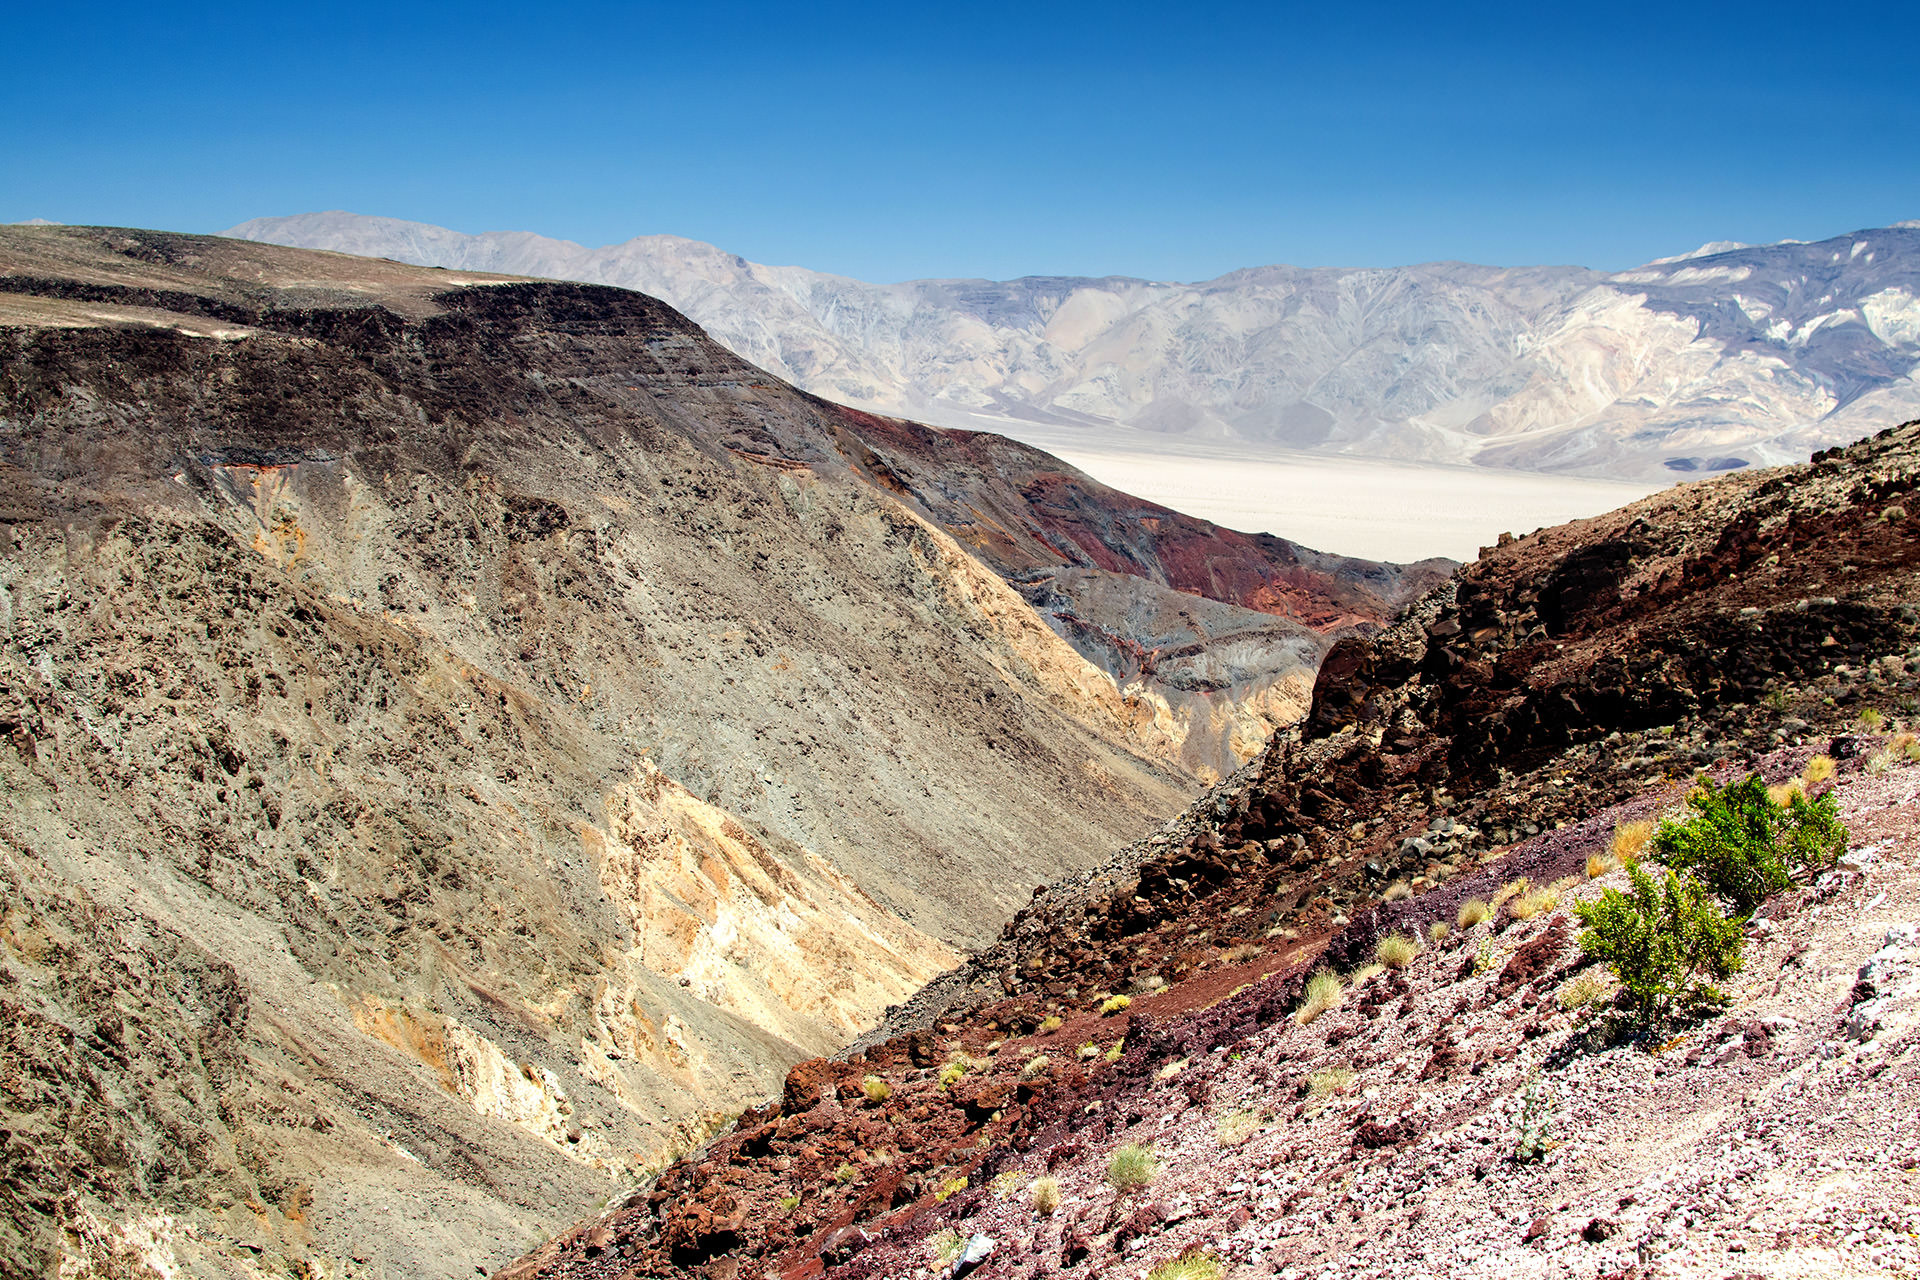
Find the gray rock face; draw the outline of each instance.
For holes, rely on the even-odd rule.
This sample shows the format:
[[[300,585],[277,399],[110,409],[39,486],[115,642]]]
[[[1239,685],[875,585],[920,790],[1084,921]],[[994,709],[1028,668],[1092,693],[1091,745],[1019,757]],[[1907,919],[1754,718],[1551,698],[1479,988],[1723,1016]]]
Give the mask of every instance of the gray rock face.
[[[820,395],[953,425],[1022,423],[1054,433],[1083,427],[1092,440],[1139,431],[1274,446],[1658,480],[1785,462],[1920,415],[1920,228],[1905,223],[1809,244],[1718,246],[1613,275],[1576,267],[1495,268],[1448,262],[1382,269],[1251,268],[1200,283],[1066,277],[870,284],[793,267],[764,267],[696,241],[654,235],[595,249],[520,232],[472,236],[400,220],[330,213],[251,220],[227,234],[434,265],[623,284],[667,298],[734,351]]]

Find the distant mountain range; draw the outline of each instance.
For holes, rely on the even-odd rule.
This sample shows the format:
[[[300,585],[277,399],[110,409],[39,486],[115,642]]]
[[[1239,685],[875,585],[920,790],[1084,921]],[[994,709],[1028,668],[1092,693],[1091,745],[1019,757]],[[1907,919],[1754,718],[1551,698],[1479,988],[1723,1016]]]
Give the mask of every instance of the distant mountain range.
[[[1086,433],[1087,442],[1154,432],[1211,441],[1639,479],[1662,479],[1788,461],[1920,415],[1920,221],[1808,243],[1718,244],[1618,274],[1567,266],[1499,268],[1449,262],[1380,269],[1257,267],[1191,285],[1126,278],[1041,277],[872,284],[796,267],[769,267],[680,236],[646,236],[598,249],[518,231],[468,235],[420,223],[336,212],[250,220],[226,235],[438,266],[617,284],[665,298],[739,355],[813,392],[842,402],[944,425]]]

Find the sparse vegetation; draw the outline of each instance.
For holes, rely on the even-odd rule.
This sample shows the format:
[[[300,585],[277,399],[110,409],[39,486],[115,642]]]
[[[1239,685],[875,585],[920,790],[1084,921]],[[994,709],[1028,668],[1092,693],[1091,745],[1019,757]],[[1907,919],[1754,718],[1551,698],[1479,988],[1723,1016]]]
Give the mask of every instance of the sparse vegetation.
[[[1155,1076],[1156,1080],[1163,1082],[1173,1079],[1188,1065],[1188,1059],[1180,1058],[1166,1063],[1156,1071]]]
[[[1817,754],[1809,759],[1803,771],[1802,777],[1809,788],[1833,777],[1837,770],[1837,764],[1833,757],[1823,754]]]
[[[1124,1040],[1117,1041],[1106,1051],[1105,1060],[1110,1063],[1118,1062],[1124,1054]]]
[[[1076,1051],[1076,1056],[1082,1060],[1090,1060],[1100,1056],[1102,1052],[1098,1045],[1092,1041],[1088,1041],[1081,1044]]]
[[[1156,1266],[1147,1274],[1147,1280],[1220,1280],[1224,1273],[1224,1265],[1220,1260],[1195,1247]]]
[[[1037,1055],[1028,1061],[1023,1067],[1021,1073],[1023,1078],[1032,1079],[1048,1071],[1050,1064],[1050,1058],[1046,1055]]]
[[[1562,1010],[1570,1012],[1594,1004],[1607,996],[1610,988],[1590,974],[1582,974],[1564,985],[1557,994],[1557,1003]]]
[[[1264,949],[1257,944],[1245,941],[1222,952],[1221,959],[1224,963],[1235,964],[1243,963],[1257,958],[1264,954]]]
[[[1620,862],[1609,852],[1588,855],[1585,866],[1585,873],[1588,879],[1596,879],[1618,868]]]
[[[967,1074],[967,1066],[955,1060],[946,1064],[942,1067],[938,1075],[938,1085],[943,1090],[949,1090]]]
[[[1529,887],[1530,879],[1523,876],[1506,882],[1493,897],[1489,905],[1492,910],[1497,910],[1506,902],[1525,893]]]
[[[1490,918],[1492,913],[1491,903],[1478,899],[1471,899],[1462,903],[1458,910],[1456,917],[1456,925],[1463,930],[1477,926]]]
[[[1348,987],[1359,987],[1388,969],[1385,965],[1375,961],[1363,965],[1348,975],[1347,982]]]
[[[1483,940],[1476,950],[1472,963],[1473,974],[1479,975],[1488,971],[1499,963],[1499,953],[1490,940]]]
[[[1114,994],[1102,1001],[1098,1007],[1098,1012],[1103,1016],[1109,1016],[1127,1009],[1131,1003],[1131,998],[1123,994]]]
[[[1766,791],[1775,804],[1783,806],[1790,804],[1793,797],[1797,795],[1805,796],[1806,785],[1803,779],[1797,777],[1768,787]]]
[[[1828,865],[1846,850],[1846,832],[1837,819],[1837,804],[1830,792],[1813,801],[1796,792],[1784,806],[1775,802],[1757,773],[1718,788],[1703,778],[1688,795],[1689,817],[1664,821],[1652,842],[1658,858],[1672,868],[1692,873],[1744,919],[1765,897]]]
[[[995,1196],[1004,1199],[1017,1194],[1025,1185],[1029,1175],[1024,1170],[1010,1169],[997,1174],[989,1183],[989,1188]]]
[[[1885,727],[1886,719],[1884,713],[1876,708],[1869,707],[1860,711],[1857,718],[1861,727],[1870,732],[1879,732]]]
[[[965,1239],[954,1227],[946,1227],[928,1238],[929,1255],[936,1266],[949,1268],[965,1247]]]
[[[1032,1206],[1036,1212],[1044,1216],[1050,1216],[1058,1209],[1062,1201],[1061,1185],[1057,1177],[1045,1176],[1034,1180],[1030,1193]]]
[[[1260,1111],[1241,1108],[1219,1119],[1215,1131],[1216,1140],[1221,1147],[1237,1146],[1245,1142],[1263,1127],[1266,1118]]]
[[[1338,976],[1328,970],[1321,970],[1313,975],[1307,983],[1304,1001],[1296,1015],[1299,1025],[1308,1025],[1322,1014],[1338,1007],[1343,997],[1343,986]]]
[[[836,1168],[833,1176],[835,1182],[843,1185],[853,1182],[858,1176],[858,1170],[849,1163],[843,1163]]]
[[[1429,924],[1427,932],[1429,940],[1433,943],[1437,944],[1446,940],[1451,932],[1451,927],[1446,921],[1436,920]]]
[[[1384,936],[1378,940],[1375,949],[1376,960],[1390,969],[1403,969],[1420,953],[1420,943],[1413,937],[1396,933]]]
[[[953,1195],[966,1188],[969,1184],[969,1180],[964,1176],[958,1176],[943,1180],[935,1195],[936,1202],[942,1203]]]
[[[1885,748],[1870,755],[1866,763],[1866,771],[1872,776],[1880,776],[1888,772],[1895,762],[1895,756],[1893,752]]]
[[[1351,1087],[1355,1079],[1355,1073],[1348,1067],[1336,1066],[1313,1072],[1308,1076],[1308,1094],[1310,1098],[1320,1099],[1342,1092]]]
[[[1555,910],[1559,903],[1559,893],[1550,887],[1523,894],[1513,899],[1508,908],[1509,912],[1517,919],[1526,921]]]
[[[1722,913],[1709,892],[1691,874],[1666,870],[1663,883],[1657,883],[1642,865],[1629,866],[1630,894],[1607,888],[1599,900],[1577,904],[1575,910],[1585,928],[1580,941],[1586,953],[1610,964],[1629,997],[1631,1010],[1643,1024],[1658,1024],[1676,1015],[1719,1004],[1725,997],[1708,979],[1727,979],[1740,969],[1741,928]]]
[[[1050,1015],[1039,1024],[1038,1031],[1044,1034],[1060,1029],[1064,1024],[1064,1019],[1057,1015]]]
[[[1894,523],[1905,519],[1907,514],[1903,505],[1891,504],[1882,510],[1880,519],[1885,523]]]
[[[1159,1162],[1151,1147],[1138,1144],[1126,1144],[1114,1150],[1108,1161],[1106,1180],[1117,1190],[1124,1193],[1147,1186],[1158,1176]]]
[[[1412,890],[1410,884],[1405,881],[1397,881],[1386,888],[1382,895],[1382,901],[1390,903],[1403,900],[1412,896]]]
[[[780,1196],[778,1203],[779,1207],[784,1211],[790,1212],[798,1207],[801,1201],[800,1196],[793,1194]]]
[[[876,1105],[889,1099],[892,1093],[891,1086],[880,1076],[871,1074],[864,1077],[862,1084],[862,1090],[868,1102]]]
[[[1531,1163],[1543,1157],[1554,1145],[1549,1139],[1552,1117],[1551,1105],[1542,1088],[1538,1072],[1530,1076],[1521,1093],[1520,1108],[1515,1120],[1515,1143],[1513,1158],[1518,1163]]]

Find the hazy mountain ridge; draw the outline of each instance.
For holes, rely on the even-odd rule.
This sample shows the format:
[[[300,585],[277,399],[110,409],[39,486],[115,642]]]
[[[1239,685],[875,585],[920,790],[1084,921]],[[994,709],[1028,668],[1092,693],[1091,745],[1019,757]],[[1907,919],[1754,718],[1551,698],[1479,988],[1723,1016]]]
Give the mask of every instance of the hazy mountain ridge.
[[[472,236],[399,220],[333,213],[251,220],[228,234],[426,264],[615,283],[669,299],[737,353],[830,398],[953,425],[1000,418],[1056,426],[1108,427],[1394,457],[1665,479],[1704,470],[1788,461],[1912,417],[1920,403],[1920,230],[1904,224],[1808,244],[1717,246],[1616,274],[1568,266],[1500,268],[1450,262],[1377,269],[1255,267],[1191,285],[1124,278],[1030,277],[1012,281],[938,280],[876,285],[796,267],[768,267],[682,237],[648,236],[597,249],[517,231]]]

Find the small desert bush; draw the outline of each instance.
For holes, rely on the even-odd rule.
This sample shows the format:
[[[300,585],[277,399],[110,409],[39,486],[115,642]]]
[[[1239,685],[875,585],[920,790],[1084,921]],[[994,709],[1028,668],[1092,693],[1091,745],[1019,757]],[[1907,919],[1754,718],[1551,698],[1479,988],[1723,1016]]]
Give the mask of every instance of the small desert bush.
[[[1309,1024],[1322,1014],[1338,1007],[1342,1000],[1343,986],[1338,976],[1326,969],[1312,975],[1307,984],[1304,1001],[1296,1015],[1297,1021],[1302,1025]]]
[[[945,1064],[941,1069],[938,1076],[939,1087],[943,1090],[951,1089],[953,1085],[959,1082],[967,1073],[967,1067],[958,1061]]]
[[[943,1180],[935,1194],[936,1202],[942,1203],[953,1195],[967,1188],[969,1184],[969,1179],[963,1175]]]
[[[784,1211],[790,1212],[798,1207],[801,1199],[798,1195],[790,1194],[779,1197],[778,1206]]]
[[[1897,504],[1892,504],[1883,509],[1880,519],[1883,523],[1894,523],[1905,519],[1907,514],[1904,506]]]
[[[1032,1207],[1043,1216],[1050,1216],[1058,1209],[1062,1201],[1061,1184],[1057,1178],[1048,1176],[1035,1179],[1030,1191]]]
[[[1604,890],[1600,900],[1576,904],[1575,910],[1585,928],[1580,940],[1584,952],[1609,964],[1628,995],[1631,1009],[1643,1023],[1657,1024],[1671,1017],[1722,1003],[1725,997],[1708,979],[1727,979],[1740,970],[1742,937],[1739,925],[1722,914],[1710,891],[1690,873],[1665,870],[1663,883],[1655,881],[1642,865],[1628,867],[1632,891]]]
[[[995,1196],[1003,1199],[1008,1198],[1019,1192],[1025,1184],[1029,1175],[1024,1170],[1010,1169],[995,1175],[988,1186]]]
[[[1147,1275],[1147,1280],[1220,1280],[1225,1272],[1223,1262],[1198,1248],[1192,1248],[1175,1258],[1163,1262],[1153,1268]]]
[[[1159,1173],[1158,1161],[1152,1148],[1137,1144],[1126,1144],[1116,1149],[1109,1158],[1105,1179],[1118,1191],[1127,1192],[1149,1185]]]
[[[1884,728],[1886,721],[1884,713],[1875,708],[1869,707],[1861,711],[1858,716],[1858,723],[1869,732],[1879,732]]]
[[[1472,899],[1461,904],[1456,915],[1457,926],[1464,930],[1478,925],[1489,919],[1492,913],[1491,905],[1486,900]]]
[[[1609,846],[1609,851],[1616,864],[1623,864],[1638,858],[1655,832],[1656,825],[1652,820],[1640,819],[1616,824]]]
[[[1398,881],[1388,886],[1382,895],[1382,901],[1390,903],[1403,900],[1413,896],[1410,884],[1404,881]]]
[[[833,1175],[835,1182],[844,1185],[852,1182],[858,1177],[858,1172],[852,1164],[844,1163],[837,1167]]]
[[[1090,1060],[1100,1056],[1102,1052],[1098,1045],[1090,1040],[1081,1044],[1076,1051],[1076,1056],[1082,1060]]]
[[[1900,748],[1903,759],[1910,763],[1920,762],[1920,737],[1913,737]]]
[[[1835,861],[1846,849],[1847,835],[1837,816],[1837,804],[1831,791],[1815,801],[1798,792],[1784,805],[1775,802],[1757,773],[1719,788],[1703,778],[1688,796],[1689,816],[1663,822],[1652,843],[1657,857],[1672,869],[1693,873],[1711,892],[1726,901],[1740,919],[1750,915],[1767,895],[1780,891]]]
[[[1216,1140],[1221,1147],[1237,1146],[1245,1142],[1261,1129],[1266,1120],[1259,1111],[1243,1108],[1225,1116],[1216,1124],[1215,1133]]]
[[[1451,926],[1445,921],[1436,920],[1429,924],[1427,932],[1430,941],[1437,944],[1446,940],[1451,932]]]
[[[1105,1053],[1105,1060],[1110,1063],[1118,1062],[1124,1054],[1124,1039],[1116,1042]]]
[[[876,1104],[886,1101],[891,1095],[891,1088],[887,1081],[877,1075],[867,1075],[862,1082],[862,1090],[868,1102]]]
[[[948,1268],[964,1249],[965,1239],[954,1227],[946,1227],[928,1238],[929,1255],[936,1265]]]
[[[1356,1074],[1349,1068],[1342,1066],[1336,1066],[1313,1072],[1308,1076],[1308,1093],[1311,1098],[1324,1098],[1343,1091],[1352,1086]]]
[[[1378,940],[1375,950],[1376,960],[1390,969],[1403,969],[1418,955],[1420,948],[1418,941],[1412,937],[1396,933],[1384,936]]]
[[[1028,1061],[1023,1067],[1021,1073],[1023,1078],[1032,1079],[1046,1072],[1050,1066],[1050,1058],[1046,1055],[1037,1055]]]
[[[1057,1015],[1050,1015],[1039,1024],[1038,1031],[1042,1033],[1048,1033],[1057,1030],[1064,1025],[1064,1019]]]
[[[1116,994],[1108,997],[1098,1006],[1098,1012],[1103,1016],[1109,1016],[1125,1010],[1131,1005],[1131,998],[1123,994]]]
[[[1833,777],[1837,769],[1837,764],[1833,757],[1822,753],[1809,758],[1802,775],[1809,788]]]

